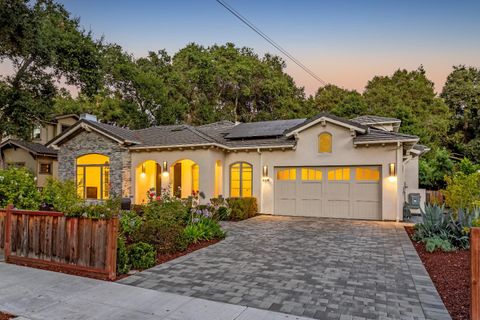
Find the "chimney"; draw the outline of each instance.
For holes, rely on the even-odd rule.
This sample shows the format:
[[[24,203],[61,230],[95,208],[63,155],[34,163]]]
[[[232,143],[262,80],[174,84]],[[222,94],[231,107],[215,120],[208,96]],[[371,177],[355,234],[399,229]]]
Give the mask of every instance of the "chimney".
[[[94,122],[97,122],[97,117],[94,115],[86,113],[80,115],[80,119],[83,119]]]

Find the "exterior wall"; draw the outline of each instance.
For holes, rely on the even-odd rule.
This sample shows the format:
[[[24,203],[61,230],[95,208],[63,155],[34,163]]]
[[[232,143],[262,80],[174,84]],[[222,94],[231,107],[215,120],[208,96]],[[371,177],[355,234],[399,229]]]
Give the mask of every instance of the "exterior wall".
[[[41,127],[40,139],[38,139],[32,140],[37,143],[45,144],[50,140],[54,138],[57,134],[56,124],[47,124]]]
[[[406,187],[409,188],[414,189],[418,189],[419,187],[419,158],[415,157],[406,163],[405,168],[405,179]]]
[[[37,181],[37,187],[43,187],[48,177],[58,177],[58,162],[54,158],[48,157],[38,157],[36,158],[27,151],[23,149],[19,148],[9,148],[4,150],[3,154],[4,156],[4,167],[7,167],[9,163],[24,163],[26,168],[36,177]],[[40,163],[50,163],[52,166],[52,174],[39,174],[39,167]]]
[[[199,167],[199,188],[205,195],[204,203],[215,195],[215,173],[216,161],[220,161],[223,165],[225,157],[224,152],[213,149],[186,149],[188,150],[160,151],[132,151],[131,154],[131,168],[130,168],[132,180],[132,188],[135,189],[136,183],[136,177],[135,172],[137,167],[147,160],[153,160],[163,166],[163,162],[166,161],[169,168],[169,174],[165,176],[162,173],[162,188],[173,185],[171,170],[171,167],[176,161],[188,159],[196,163]],[[136,203],[138,199],[132,199],[132,202]]]
[[[58,119],[57,122],[56,129],[57,135],[62,133],[62,125],[72,126],[73,125],[78,121],[78,119],[74,117],[70,117],[66,118]]]
[[[324,127],[317,125],[302,131],[299,135],[296,150],[276,151],[246,152],[227,153],[224,171],[224,190],[228,197],[229,187],[230,164],[240,161],[246,161],[253,165],[253,194],[258,200],[261,213],[274,213],[274,168],[278,166],[323,166],[378,165],[382,167],[382,211],[384,220],[396,220],[401,212],[403,188],[397,187],[403,185],[401,160],[402,147],[397,145],[361,147],[354,147],[350,130],[328,123]],[[331,133],[333,137],[332,154],[319,154],[317,140],[319,134],[325,131]],[[398,178],[393,181],[389,180],[388,163],[396,163]],[[262,181],[262,168],[264,164],[268,166],[269,177],[268,181]],[[399,162],[398,154],[400,154],[400,162]]]
[[[58,173],[59,179],[63,180],[70,179],[75,180],[76,176],[76,159],[80,156],[92,153],[98,153],[109,157],[110,167],[110,194],[123,197],[131,197],[131,163],[130,154],[127,149],[116,142],[94,132],[88,132],[84,131],[79,134],[60,146],[58,153],[58,158],[59,164]]]

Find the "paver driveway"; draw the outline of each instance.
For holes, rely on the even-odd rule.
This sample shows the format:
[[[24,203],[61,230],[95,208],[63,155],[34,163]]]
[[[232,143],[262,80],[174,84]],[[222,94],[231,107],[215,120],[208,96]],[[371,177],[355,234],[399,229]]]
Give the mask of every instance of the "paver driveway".
[[[260,216],[246,221],[225,223],[228,236],[224,241],[119,281],[126,284],[185,295],[322,319],[382,318],[403,319],[450,319],[448,314],[401,224],[389,222],[379,222],[269,216]]]

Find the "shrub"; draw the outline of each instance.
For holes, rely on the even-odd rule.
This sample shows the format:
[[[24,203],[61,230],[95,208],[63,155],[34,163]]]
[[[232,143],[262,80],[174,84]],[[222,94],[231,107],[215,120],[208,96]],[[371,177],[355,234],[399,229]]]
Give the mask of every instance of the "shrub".
[[[186,225],[189,217],[189,213],[187,208],[181,201],[177,200],[165,202],[161,201],[154,201],[147,204],[144,208],[144,215],[147,220],[157,220],[170,221],[182,225]]]
[[[461,208],[465,208],[471,210],[475,207],[480,205],[480,172],[475,172],[471,174],[466,174],[462,172],[456,172],[453,176],[445,178],[447,185],[446,190],[442,193],[444,193],[446,205],[452,209],[457,210]]]
[[[254,216],[258,213],[258,208],[256,198],[252,197],[248,197],[246,198],[227,198],[227,202],[231,210],[229,220],[237,221],[246,219],[250,218]]]
[[[158,253],[162,254],[167,253],[171,253],[185,250],[188,244],[183,232],[184,227],[172,220],[156,219],[146,219],[134,233],[132,239],[133,237],[134,242],[143,242],[148,243],[156,247]]]
[[[449,241],[436,236],[433,237],[427,238],[426,239],[422,241],[425,243],[425,247],[428,252],[433,252],[437,249],[439,249],[445,252],[447,252],[455,250],[455,249]]]
[[[231,212],[231,209],[230,209],[226,199],[220,196],[221,197],[210,199],[211,204],[213,207],[213,214],[212,218],[218,220],[228,220],[230,216]]]
[[[70,217],[82,217],[96,219],[109,219],[119,214],[120,210],[120,203],[121,199],[117,198],[112,198],[102,203],[98,203],[94,204],[83,203],[82,205],[70,208],[64,211],[65,216]]]
[[[52,178],[48,178],[41,194],[42,202],[45,205],[57,211],[64,212],[70,211],[73,208],[78,207],[82,204],[82,200],[78,196],[75,184],[73,180],[60,181]]]
[[[142,222],[143,222],[141,217],[135,211],[131,210],[132,211],[123,211],[121,212],[119,221],[121,234],[125,235],[126,236],[130,236],[141,226]]]
[[[33,175],[25,168],[20,168],[12,167],[5,170],[0,170],[0,207],[5,207],[9,204],[13,204],[16,208],[25,209],[38,210],[40,203],[40,194],[37,189],[36,183]]]
[[[146,269],[154,266],[156,261],[155,253],[155,249],[152,245],[143,242],[139,242],[132,245],[128,247],[128,258],[131,264],[134,269]]]
[[[225,237],[225,233],[221,228],[217,221],[207,218],[201,218],[198,222],[190,224],[184,229],[184,234],[186,238],[189,243],[196,243],[203,240],[207,240],[220,239]]]
[[[120,235],[117,239],[117,267],[116,265],[117,274],[125,274],[129,272],[130,270],[130,266],[127,249],[126,248],[125,239],[121,236]]]

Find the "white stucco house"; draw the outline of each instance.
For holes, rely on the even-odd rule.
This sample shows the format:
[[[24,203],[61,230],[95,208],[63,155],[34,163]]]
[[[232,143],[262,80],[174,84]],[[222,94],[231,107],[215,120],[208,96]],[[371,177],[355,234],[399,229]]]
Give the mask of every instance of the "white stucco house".
[[[131,199],[134,204],[147,201],[147,192],[168,188],[178,196],[187,197],[194,191],[203,191],[207,200],[214,197],[257,197],[260,212],[265,214],[383,220],[402,220],[403,203],[409,192],[418,192],[418,158],[429,149],[418,144],[418,137],[399,133],[400,119],[372,116],[364,116],[349,120],[324,113],[309,119],[280,120],[249,123],[235,123],[224,121],[201,126],[177,125],[161,126],[138,130],[131,130],[101,123],[91,116],[86,116],[47,144],[58,151],[59,178],[76,180],[79,195],[85,199],[102,200],[113,194]]]

